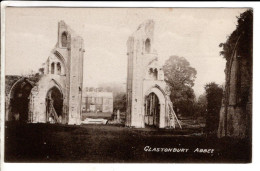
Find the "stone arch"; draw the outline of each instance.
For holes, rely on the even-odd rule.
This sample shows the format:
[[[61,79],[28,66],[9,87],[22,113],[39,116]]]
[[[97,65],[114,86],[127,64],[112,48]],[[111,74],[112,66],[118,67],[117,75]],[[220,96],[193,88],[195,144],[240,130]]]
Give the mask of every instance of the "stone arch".
[[[64,96],[61,89],[56,85],[55,85],[49,89],[46,94],[46,122],[50,122],[54,121],[60,123],[62,122],[63,112],[63,96]],[[57,118],[54,117],[52,112],[50,112],[51,107],[53,107],[55,111],[55,116],[56,114]]]
[[[164,91],[157,85],[156,85],[152,87],[147,91],[146,92],[144,98],[144,102],[145,102],[144,106],[145,124],[148,125],[154,125],[157,127],[162,128],[165,126],[165,122],[166,104],[166,95]],[[157,116],[156,117],[156,113],[154,116],[149,116],[148,113],[148,108],[147,110],[148,104],[148,100],[151,96],[151,95],[157,98],[158,98],[158,102],[156,104],[160,106],[154,106],[158,108],[157,111],[158,112],[159,112]],[[156,123],[153,121],[156,120]],[[154,118],[157,117],[156,119]]]
[[[52,84],[49,88],[49,89],[53,87],[57,87],[62,94],[64,94],[61,84],[57,81],[55,79],[51,79],[50,81]]]
[[[59,90],[60,94],[62,94],[62,103],[64,103],[64,101],[65,95],[64,90],[65,92],[62,80],[60,79],[57,80],[48,76],[44,77],[42,77],[42,79],[38,82],[38,86],[35,86],[33,90],[32,90],[30,102],[30,113],[29,111],[30,117],[30,121],[33,123],[46,123],[47,121],[47,114],[46,116],[47,108],[47,100],[48,94],[50,91],[50,89],[54,88]],[[62,118],[61,117],[65,123],[66,119],[63,115]],[[62,110],[62,115],[63,113],[63,108]]]
[[[145,41],[145,51],[146,53],[150,53],[151,49],[151,42],[149,38],[148,37]]]
[[[27,78],[21,78],[13,84],[8,95],[6,103],[6,120],[9,121],[14,120],[18,120],[23,122],[27,122],[28,121],[29,103],[29,99],[30,93],[34,85],[29,80],[28,82]]]

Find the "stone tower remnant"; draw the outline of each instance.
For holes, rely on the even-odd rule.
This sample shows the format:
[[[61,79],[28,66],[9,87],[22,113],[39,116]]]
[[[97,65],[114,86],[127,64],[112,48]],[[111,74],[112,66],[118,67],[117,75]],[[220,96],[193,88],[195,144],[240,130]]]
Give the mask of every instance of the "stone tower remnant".
[[[32,123],[44,123],[48,122],[53,123],[74,124],[78,125],[81,124],[81,105],[82,95],[83,73],[83,68],[84,46],[83,39],[74,32],[63,20],[58,23],[58,39],[57,43],[51,52],[47,60],[44,64],[42,73],[39,80],[33,84],[29,79],[22,78],[15,82],[10,89],[9,93],[7,95],[6,116],[6,120],[12,120],[14,115],[20,112],[21,115],[26,115],[24,121]],[[28,102],[22,102],[22,99],[28,99]],[[29,93],[24,93],[24,86]]]
[[[152,125],[161,128],[172,126],[171,120],[179,121],[178,120],[172,108],[171,112],[172,105],[166,92],[166,84],[164,80],[164,73],[162,68],[158,62],[158,55],[154,48],[154,20],[147,20],[139,26],[137,30],[130,36],[127,42],[128,69],[127,72],[127,103],[126,122],[126,126],[134,127],[139,128],[143,128],[147,125]]]

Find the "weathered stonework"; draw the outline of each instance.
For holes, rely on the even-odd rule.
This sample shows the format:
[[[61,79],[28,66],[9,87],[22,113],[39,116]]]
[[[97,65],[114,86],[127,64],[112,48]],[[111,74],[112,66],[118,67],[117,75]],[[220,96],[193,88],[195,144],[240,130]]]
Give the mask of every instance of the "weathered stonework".
[[[139,128],[143,128],[147,125],[153,125],[160,128],[164,128],[169,126],[169,121],[168,106],[169,100],[168,96],[165,91],[166,87],[166,84],[164,80],[164,74],[162,68],[158,63],[158,55],[153,47],[154,41],[154,23],[151,19],[141,24],[135,32],[129,38],[127,42],[128,68],[127,77],[127,105],[126,122],[126,126],[136,127]]]
[[[28,110],[28,117],[27,122],[36,123],[44,123],[49,122],[47,114],[48,106],[48,98],[55,96],[59,99],[53,99],[56,100],[57,106],[62,108],[60,111],[60,123],[67,124],[81,124],[81,103],[82,95],[83,73],[83,64],[84,48],[83,39],[79,36],[74,33],[64,21],[60,21],[58,24],[58,41],[56,45],[50,54],[47,60],[44,65],[44,69],[42,74],[39,80],[32,86],[30,94],[28,98],[29,99]],[[15,90],[15,86],[23,84],[24,80],[18,80],[13,86],[7,96],[8,101],[6,111],[7,115],[6,120],[10,120],[14,114],[12,110],[11,111],[12,105],[9,99],[14,99],[13,95]],[[52,93],[55,92],[55,95]]]
[[[250,133],[252,116],[252,64],[249,58],[242,57],[237,55],[235,52],[230,61],[227,62],[227,66],[225,71],[226,75],[226,84],[224,96],[222,103],[222,106],[220,112],[220,119],[218,131],[218,137],[233,137],[242,138],[249,137]]]
[[[238,17],[236,29],[230,35],[225,43],[221,44],[221,47],[223,47],[223,51],[221,53],[226,60],[225,77],[226,77],[225,86],[225,90],[222,103],[222,107],[220,111],[220,119],[218,133],[218,137],[245,138],[250,141],[252,140],[252,96],[253,74],[253,9],[248,9]]]

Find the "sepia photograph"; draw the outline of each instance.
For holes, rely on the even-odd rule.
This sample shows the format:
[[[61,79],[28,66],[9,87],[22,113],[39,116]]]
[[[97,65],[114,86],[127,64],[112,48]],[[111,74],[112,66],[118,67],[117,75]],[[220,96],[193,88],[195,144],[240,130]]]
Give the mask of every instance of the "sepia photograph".
[[[253,8],[113,8],[38,7],[12,7],[6,6],[4,26],[5,31],[3,64],[1,70],[5,76],[0,79],[4,87],[1,113],[4,125],[3,158],[4,163],[252,163],[252,104],[253,64]]]

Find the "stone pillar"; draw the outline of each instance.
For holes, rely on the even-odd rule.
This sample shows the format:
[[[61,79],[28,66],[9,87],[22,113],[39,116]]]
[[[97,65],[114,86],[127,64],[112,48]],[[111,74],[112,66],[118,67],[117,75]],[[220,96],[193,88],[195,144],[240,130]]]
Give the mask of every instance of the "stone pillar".
[[[48,74],[51,74],[51,64],[49,60],[48,63]]]
[[[5,111],[6,109],[5,114],[6,114],[5,119],[6,121],[10,121],[11,119],[10,114],[11,116],[10,103],[11,99],[9,99],[6,95],[5,100]]]
[[[166,109],[165,111],[166,107],[164,103],[162,103],[161,105],[160,103],[160,107],[159,122],[159,128],[165,128],[165,119]]]
[[[54,62],[54,75],[58,74],[57,73],[57,62]]]
[[[117,122],[120,122],[120,110],[118,108],[117,113]]]

